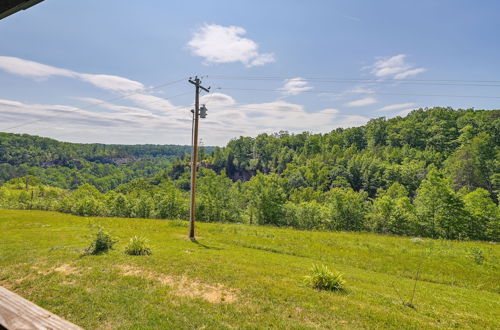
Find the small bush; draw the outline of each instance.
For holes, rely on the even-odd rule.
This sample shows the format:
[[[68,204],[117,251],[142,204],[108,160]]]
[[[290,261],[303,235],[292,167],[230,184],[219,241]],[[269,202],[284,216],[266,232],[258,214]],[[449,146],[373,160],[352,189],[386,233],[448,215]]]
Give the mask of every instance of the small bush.
[[[102,227],[98,227],[98,229],[95,237],[88,248],[84,250],[86,254],[96,255],[105,253],[112,249],[114,244],[118,241],[114,239],[109,233],[105,232]]]
[[[125,250],[125,253],[129,255],[151,255],[151,250],[147,245],[148,241],[147,239],[142,237],[134,236],[135,237],[131,238]]]
[[[323,265],[315,265],[311,270],[311,275],[305,277],[305,283],[310,286],[318,290],[341,291],[345,290],[344,286],[345,282],[341,273],[332,272],[327,266]]]

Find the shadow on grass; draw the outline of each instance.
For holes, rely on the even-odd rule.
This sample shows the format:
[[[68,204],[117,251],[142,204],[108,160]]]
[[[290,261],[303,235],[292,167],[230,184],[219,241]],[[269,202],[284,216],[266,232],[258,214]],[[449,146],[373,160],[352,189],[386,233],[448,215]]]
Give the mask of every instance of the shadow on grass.
[[[190,241],[196,244],[201,247],[205,248],[206,249],[223,250],[222,248],[215,247],[206,245],[200,242],[195,238],[190,238]]]

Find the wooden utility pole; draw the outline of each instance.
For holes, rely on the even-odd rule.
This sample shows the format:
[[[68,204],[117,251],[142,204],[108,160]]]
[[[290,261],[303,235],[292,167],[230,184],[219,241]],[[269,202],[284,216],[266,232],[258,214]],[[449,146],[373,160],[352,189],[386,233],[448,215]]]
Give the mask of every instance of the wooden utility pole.
[[[196,179],[197,169],[198,147],[198,125],[200,113],[199,103],[199,99],[200,89],[209,92],[210,88],[206,88],[201,85],[201,81],[197,76],[193,79],[189,78],[189,82],[195,86],[195,107],[193,115],[194,126],[193,131],[192,149],[191,170],[191,184],[190,207],[190,224],[189,239],[195,239],[195,225],[196,203]]]

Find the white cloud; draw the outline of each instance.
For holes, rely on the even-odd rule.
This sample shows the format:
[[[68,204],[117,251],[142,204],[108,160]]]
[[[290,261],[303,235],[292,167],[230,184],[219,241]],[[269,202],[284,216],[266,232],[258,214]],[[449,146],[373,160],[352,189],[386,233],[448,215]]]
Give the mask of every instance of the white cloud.
[[[371,97],[368,97],[352,101],[344,104],[344,106],[351,107],[359,107],[373,104],[378,102],[375,98]]]
[[[427,70],[424,68],[415,68],[415,64],[407,63],[406,60],[407,55],[403,54],[401,54],[390,57],[379,58],[371,67],[371,73],[378,77],[382,78],[403,79],[414,76]]]
[[[204,58],[207,63],[229,63],[240,62],[248,67],[257,66],[261,66],[275,61],[274,54],[270,53],[259,53],[258,49],[259,47],[257,43],[250,39],[241,37],[247,33],[244,28],[236,26],[223,26],[215,24],[206,24],[194,32],[192,39],[188,42],[188,46],[191,50],[193,54]]]
[[[391,111],[403,109],[416,106],[416,103],[403,103],[399,104],[394,104],[382,107],[376,111]]]
[[[427,70],[424,68],[415,68],[417,69],[412,69],[404,71],[399,73],[394,76],[395,79],[404,79],[424,72]]]
[[[146,94],[132,94],[134,95],[129,95],[125,98],[131,101],[140,106],[144,107],[148,109],[162,112],[163,111],[177,109],[169,100],[152,95]]]
[[[173,105],[169,111],[156,111],[145,107],[149,99],[130,100],[135,103],[144,102],[144,107],[121,105],[93,98],[77,98],[81,101],[91,104],[99,104],[90,108],[49,104],[36,104],[0,99],[0,130],[10,126],[35,120],[38,122],[21,127],[18,132],[47,136],[63,140],[76,142],[137,143],[165,143],[188,144],[190,140],[191,126],[191,114],[188,108],[183,108]],[[207,145],[223,145],[236,136],[254,136],[260,133],[273,133],[283,129],[296,133],[305,131],[326,132],[339,127],[350,127],[364,124],[370,119],[363,116],[342,114],[338,109],[329,108],[313,112],[306,111],[304,106],[280,100],[261,103],[239,104],[229,95],[214,92],[209,108],[209,116],[200,122],[200,136]],[[202,97],[202,101],[210,101],[207,95]],[[119,102],[127,102],[125,98]]]
[[[154,141],[160,144],[161,138],[166,138],[171,141],[179,137],[186,137],[185,141],[177,141],[185,144],[190,133],[189,125],[177,113],[173,112],[157,115],[145,110],[120,106],[106,102],[98,106],[103,108],[113,110],[112,112],[92,111],[88,109],[65,105],[49,104],[36,104],[0,99],[0,121],[3,125],[15,125],[21,122],[30,124],[19,128],[19,132],[42,135],[57,138],[59,133],[67,137],[62,140],[71,140],[77,142],[134,143],[138,143],[138,137],[148,137],[146,141]],[[95,99],[81,99],[93,103],[102,101]],[[189,117],[186,110],[185,117]]]
[[[37,62],[30,61],[14,57],[0,56],[0,68],[12,74],[36,78],[47,78],[51,76],[59,76],[74,77],[76,73],[72,71],[51,66],[42,64]]]
[[[153,115],[151,111],[142,109],[142,108],[114,104],[110,102],[103,100],[94,98],[86,97],[78,97],[77,99],[98,107],[116,112],[127,113],[137,113],[149,115]]]
[[[78,74],[78,77],[84,81],[91,83],[95,86],[103,89],[121,92],[129,92],[144,89],[144,84],[125,78],[117,76],[100,74]]]
[[[272,133],[282,130],[286,130],[296,134],[304,131],[321,132],[326,132],[339,127],[350,127],[365,124],[370,119],[364,116],[348,115],[344,115],[337,109],[328,108],[320,111],[310,112],[306,111],[304,106],[280,100],[270,102],[246,104],[236,104],[229,106],[225,106],[210,108],[209,121],[206,120],[201,123],[201,134],[218,140],[227,141],[228,137],[243,136],[254,136],[261,133]]]
[[[341,95],[356,94],[373,94],[376,92],[372,89],[360,87],[356,87],[345,91],[341,93]]]
[[[210,106],[230,106],[235,104],[235,100],[230,96],[226,94],[220,93],[213,93],[204,95],[200,98],[200,104],[205,104],[209,107]]]
[[[313,89],[313,87],[309,85],[308,81],[300,77],[295,77],[297,78],[293,78],[285,80],[284,86],[282,88],[284,94],[287,95],[297,95],[303,92]]]
[[[120,92],[129,92],[143,89],[145,87],[142,83],[118,76],[110,75],[81,73],[61,68],[51,66],[36,62],[14,57],[10,57],[0,56],[0,68],[12,74],[34,78],[43,79],[53,76],[60,76],[79,79],[89,83],[99,88],[109,90]]]

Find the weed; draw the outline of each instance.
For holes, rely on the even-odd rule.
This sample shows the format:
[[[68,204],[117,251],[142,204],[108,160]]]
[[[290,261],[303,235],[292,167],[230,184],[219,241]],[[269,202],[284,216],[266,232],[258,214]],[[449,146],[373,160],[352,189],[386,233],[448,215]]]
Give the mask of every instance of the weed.
[[[96,255],[105,253],[112,249],[114,244],[118,242],[110,234],[105,231],[102,227],[98,226],[97,231],[95,237],[88,248],[84,250],[86,254]]]
[[[341,273],[334,272],[330,270],[327,266],[323,265],[314,265],[311,270],[311,275],[305,277],[305,283],[310,286],[318,290],[341,291],[345,290],[344,286],[345,282]]]
[[[142,237],[134,236],[134,237],[130,239],[129,243],[125,249],[125,253],[129,255],[151,255],[151,250],[148,246],[148,241],[147,239]]]
[[[486,258],[482,250],[477,248],[472,248],[470,251],[470,256],[475,263],[479,265],[484,263],[486,260]]]

